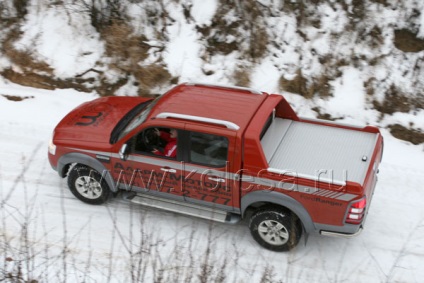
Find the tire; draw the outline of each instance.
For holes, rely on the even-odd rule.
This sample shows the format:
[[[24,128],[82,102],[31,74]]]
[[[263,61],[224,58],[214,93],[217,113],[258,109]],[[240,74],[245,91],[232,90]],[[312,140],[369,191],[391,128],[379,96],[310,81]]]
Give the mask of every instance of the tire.
[[[68,177],[68,186],[74,196],[85,203],[98,205],[104,203],[108,199],[110,194],[110,190],[104,178],[95,170],[85,166],[81,165],[76,165],[70,170]]]
[[[280,252],[284,251],[288,251],[294,248],[298,243],[302,235],[302,226],[300,221],[296,215],[290,212],[285,211],[280,208],[273,208],[261,209],[254,213],[250,219],[249,226],[253,238],[262,246],[267,249]]]

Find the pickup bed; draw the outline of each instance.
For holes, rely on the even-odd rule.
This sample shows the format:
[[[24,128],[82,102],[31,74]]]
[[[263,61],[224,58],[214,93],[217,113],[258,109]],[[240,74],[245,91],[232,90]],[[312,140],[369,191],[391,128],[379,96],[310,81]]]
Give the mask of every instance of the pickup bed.
[[[284,170],[291,169],[300,176],[311,179],[318,178],[323,181],[328,181],[344,185],[346,180],[362,184],[367,174],[368,164],[362,160],[362,156],[365,160],[372,154],[377,142],[378,135],[372,133],[360,131],[347,131],[344,129],[334,127],[279,118],[275,118],[273,122],[261,141],[267,161],[270,167],[279,170]],[[316,170],[321,170],[318,175]]]
[[[100,204],[108,200],[112,193],[123,192],[129,201],[166,210],[233,224],[247,217],[252,236],[263,247],[277,251],[287,251],[296,246],[303,234],[316,233],[349,237],[358,234],[363,228],[377,180],[378,166],[382,159],[383,139],[378,129],[370,126],[361,128],[319,120],[300,119],[282,96],[244,88],[193,84],[180,84],[158,98],[122,97],[100,98],[81,105],[65,116],[55,129],[49,147],[49,162],[62,178],[67,176],[69,189],[79,200],[92,204]]]

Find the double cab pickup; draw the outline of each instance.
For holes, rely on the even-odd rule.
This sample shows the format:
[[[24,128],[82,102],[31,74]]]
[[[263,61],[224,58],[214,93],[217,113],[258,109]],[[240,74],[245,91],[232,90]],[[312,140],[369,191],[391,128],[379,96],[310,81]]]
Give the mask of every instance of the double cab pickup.
[[[67,177],[69,188],[76,198],[90,204],[101,204],[122,190],[129,201],[178,213],[229,223],[236,223],[245,218],[254,239],[265,248],[276,251],[287,251],[296,246],[303,234],[314,233],[325,235],[354,236],[362,230],[371,202],[383,149],[383,139],[378,129],[372,126],[358,127],[325,121],[299,118],[283,96],[245,88],[186,83],[177,86],[157,98],[129,97],[103,97],[84,103],[67,114],[55,128],[48,152],[50,164],[60,177]]]

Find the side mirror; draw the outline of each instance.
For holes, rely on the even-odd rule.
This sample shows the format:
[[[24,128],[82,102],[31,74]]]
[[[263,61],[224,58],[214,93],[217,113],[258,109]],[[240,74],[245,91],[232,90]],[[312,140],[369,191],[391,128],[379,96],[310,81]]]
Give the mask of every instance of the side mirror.
[[[120,157],[123,161],[127,160],[128,156],[127,152],[128,148],[128,145],[127,144],[123,144],[119,151],[119,155]]]

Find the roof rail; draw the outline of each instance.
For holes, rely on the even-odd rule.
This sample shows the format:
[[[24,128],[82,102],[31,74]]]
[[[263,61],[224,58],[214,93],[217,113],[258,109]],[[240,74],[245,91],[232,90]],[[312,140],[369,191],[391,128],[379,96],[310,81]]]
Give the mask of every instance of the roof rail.
[[[216,119],[190,115],[174,113],[166,112],[162,112],[155,117],[158,118],[171,118],[182,119],[201,122],[212,124],[214,124],[224,126],[229,129],[236,130],[238,130],[240,127],[236,124],[235,123],[223,120]]]
[[[186,85],[199,86],[214,87],[218,88],[227,89],[232,90],[230,89],[236,90],[240,90],[247,91],[253,94],[258,94],[260,95],[264,94],[262,92],[251,88],[235,86],[228,86],[216,84],[208,84],[204,83],[188,82],[190,83],[185,83]]]

